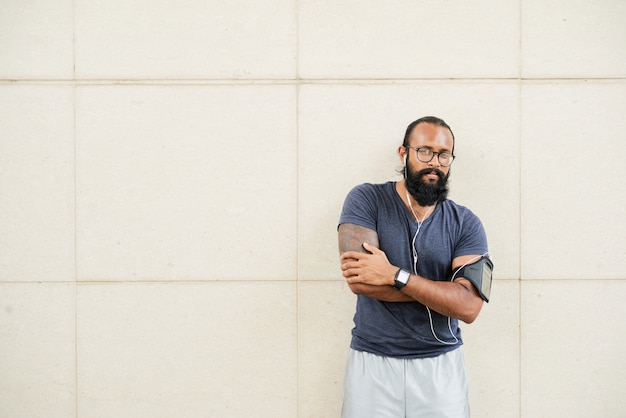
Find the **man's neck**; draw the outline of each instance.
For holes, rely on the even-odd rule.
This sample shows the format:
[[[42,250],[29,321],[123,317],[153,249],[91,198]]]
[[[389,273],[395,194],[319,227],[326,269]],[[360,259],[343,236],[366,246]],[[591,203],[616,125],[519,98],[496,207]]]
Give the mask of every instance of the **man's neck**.
[[[401,180],[403,181],[397,183],[396,189],[399,195],[404,202],[406,207],[413,215],[417,222],[423,222],[427,217],[431,215],[435,208],[438,203],[428,206],[424,206],[419,203],[408,191],[405,184],[406,180]]]

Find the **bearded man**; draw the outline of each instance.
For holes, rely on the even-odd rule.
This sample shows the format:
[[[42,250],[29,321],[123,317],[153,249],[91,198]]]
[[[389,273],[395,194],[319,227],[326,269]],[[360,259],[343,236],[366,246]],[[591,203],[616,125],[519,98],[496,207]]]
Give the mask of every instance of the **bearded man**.
[[[403,143],[397,150],[403,165],[403,180],[378,184],[362,184],[351,190],[346,198],[339,221],[338,234],[342,273],[349,287],[357,296],[356,310],[344,380],[343,418],[418,417],[469,417],[468,387],[461,348],[462,342],[459,320],[469,324],[477,318],[483,303],[489,299],[492,264],[489,258],[486,235],[481,221],[470,210],[447,199],[450,167],[454,159],[454,136],[448,124],[440,118],[429,116],[414,121],[407,127]]]

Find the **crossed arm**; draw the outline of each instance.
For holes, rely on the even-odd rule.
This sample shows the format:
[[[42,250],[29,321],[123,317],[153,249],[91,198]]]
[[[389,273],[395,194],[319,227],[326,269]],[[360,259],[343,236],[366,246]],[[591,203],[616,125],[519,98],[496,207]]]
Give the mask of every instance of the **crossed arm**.
[[[379,249],[378,235],[375,231],[353,224],[341,224],[338,231],[339,249],[341,256],[341,269],[348,285],[353,293],[388,302],[398,302],[417,301],[443,315],[459,319],[467,323],[473,322],[479,314],[483,301],[474,286],[465,278],[457,278],[453,282],[445,281],[435,281],[413,274],[406,285],[400,292],[393,288],[395,274],[400,269],[389,262],[385,253]],[[455,258],[452,263],[452,268],[456,269],[476,256],[469,255]]]

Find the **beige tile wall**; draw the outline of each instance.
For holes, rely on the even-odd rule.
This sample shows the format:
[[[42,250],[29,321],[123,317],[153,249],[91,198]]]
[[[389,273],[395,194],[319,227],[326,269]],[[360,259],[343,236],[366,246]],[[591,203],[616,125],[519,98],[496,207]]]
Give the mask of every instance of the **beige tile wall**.
[[[99,85],[76,87],[76,194],[77,276],[79,280],[292,280],[296,277],[297,165],[296,119],[296,87],[291,85],[265,85],[251,86],[229,85],[178,85],[122,86]]]
[[[392,0],[387,2],[264,0],[258,2],[33,0],[0,5],[0,417],[336,417],[341,407],[343,366],[348,344],[355,299],[339,276],[335,225],[346,192],[357,183],[394,180],[400,163],[395,153],[408,122],[428,113],[442,116],[453,126],[457,139],[451,198],[473,209],[484,220],[497,269],[493,297],[477,322],[464,328],[473,417],[620,416],[626,408],[626,362],[621,360],[625,341],[620,320],[626,295],[625,147],[626,75],[626,4],[617,1],[489,0],[462,2]]]

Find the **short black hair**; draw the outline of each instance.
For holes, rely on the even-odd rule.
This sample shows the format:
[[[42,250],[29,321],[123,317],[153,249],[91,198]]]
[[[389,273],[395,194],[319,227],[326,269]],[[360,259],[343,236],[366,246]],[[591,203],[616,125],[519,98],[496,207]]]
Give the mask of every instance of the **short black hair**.
[[[442,119],[434,116],[426,116],[418,119],[409,124],[406,130],[404,139],[403,146],[409,146],[409,138],[413,130],[418,124],[423,123],[428,123],[443,127],[449,130],[452,136],[453,140],[453,145],[452,154],[454,154],[454,149],[455,139],[454,134],[452,130],[448,124]]]

